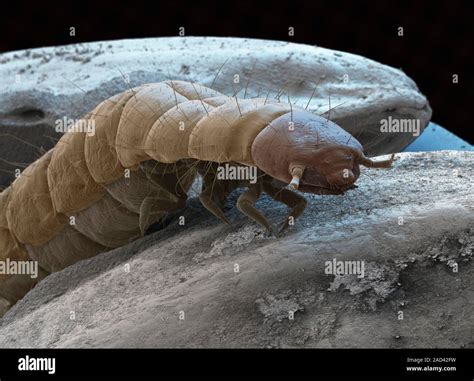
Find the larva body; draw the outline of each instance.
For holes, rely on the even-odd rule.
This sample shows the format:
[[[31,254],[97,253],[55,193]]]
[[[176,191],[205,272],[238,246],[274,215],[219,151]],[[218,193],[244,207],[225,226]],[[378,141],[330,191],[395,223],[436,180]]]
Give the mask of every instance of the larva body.
[[[95,134],[72,130],[64,135],[53,149],[29,166],[0,196],[0,261],[37,261],[40,269],[35,280],[28,275],[0,275],[0,301],[5,311],[18,300],[43,277],[83,259],[125,244],[143,235],[147,227],[169,213],[185,206],[188,191],[199,172],[203,177],[203,187],[200,199],[204,206],[223,221],[227,221],[219,205],[233,189],[242,185],[248,188],[239,198],[237,206],[245,214],[269,230],[272,226],[253,205],[263,191],[292,208],[289,216],[297,218],[307,203],[301,195],[283,187],[288,183],[304,192],[320,194],[341,194],[352,187],[359,175],[359,165],[389,167],[392,161],[374,162],[364,156],[359,142],[332,122],[289,104],[259,99],[241,99],[225,96],[209,88],[183,81],[167,81],[138,87],[114,96],[99,105],[85,117],[95,122]],[[257,166],[259,176],[257,181],[227,181],[216,178],[217,166],[224,163],[236,166]]]

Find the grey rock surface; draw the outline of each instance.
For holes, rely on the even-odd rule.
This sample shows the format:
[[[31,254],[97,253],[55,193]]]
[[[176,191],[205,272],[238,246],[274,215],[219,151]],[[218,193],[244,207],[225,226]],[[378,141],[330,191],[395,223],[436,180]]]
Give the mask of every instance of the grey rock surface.
[[[420,92],[414,82],[401,71],[360,56],[313,46],[279,41],[233,38],[194,37],[170,37],[109,41],[25,50],[0,54],[0,76],[2,83],[0,94],[0,186],[7,186],[13,179],[13,171],[30,163],[53,146],[60,136],[54,129],[56,120],[64,118],[78,119],[103,100],[132,86],[171,79],[191,80],[231,95],[237,92],[238,97],[276,97],[303,106],[316,113],[325,115],[353,134],[364,146],[369,156],[400,151],[416,137],[409,133],[380,133],[380,121],[385,118],[419,120],[421,130],[425,127],[432,114],[427,100]]]
[[[278,237],[268,237],[260,228],[238,213],[234,206],[236,194],[229,200],[226,211],[233,223],[228,226],[221,224],[193,199],[182,213],[185,217],[185,225],[181,227],[176,219],[165,228],[131,244],[76,264],[43,280],[8,312],[0,321],[0,347],[336,347],[474,347],[474,268],[472,259],[474,244],[473,152],[440,151],[428,153],[401,153],[391,170],[364,169],[357,188],[343,196],[307,196],[309,204],[304,214],[288,232]],[[326,274],[327,261],[335,260],[364,262],[364,277],[348,274]],[[288,211],[268,198],[262,198],[257,204],[273,222],[283,219]]]

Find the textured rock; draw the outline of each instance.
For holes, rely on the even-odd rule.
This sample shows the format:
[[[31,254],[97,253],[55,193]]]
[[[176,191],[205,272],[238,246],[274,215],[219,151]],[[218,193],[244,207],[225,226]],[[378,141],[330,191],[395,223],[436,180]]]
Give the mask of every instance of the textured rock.
[[[232,205],[237,195],[229,202],[227,212],[233,223],[229,226],[219,223],[193,200],[185,210],[186,224],[181,226],[175,221],[162,230],[126,246],[76,264],[43,280],[7,313],[0,322],[0,347],[449,347],[474,347],[473,299],[474,197],[473,193],[474,153],[443,151],[430,153],[401,153],[392,170],[364,170],[357,189],[342,196],[308,196],[309,207],[290,231],[278,238],[268,237],[255,225],[239,214]],[[325,274],[326,261],[341,260],[365,263],[365,277],[347,274]],[[284,207],[264,198],[257,204],[274,222],[286,216]],[[72,310],[76,320],[70,320]]]
[[[359,56],[312,46],[285,42],[234,38],[177,37],[88,43],[11,52],[0,55],[0,76],[2,83],[0,94],[0,185],[8,185],[13,178],[11,171],[31,162],[54,145],[59,134],[54,131],[55,121],[64,117],[78,119],[101,101],[132,86],[169,79],[191,80],[207,86],[214,84],[214,88],[226,94],[237,92],[239,97],[274,97],[279,95],[281,100],[305,106],[316,88],[308,109],[319,114],[327,113],[330,101],[332,109],[328,116],[360,140],[369,155],[397,152],[415,138],[412,133],[380,133],[380,121],[391,116],[395,119],[418,119],[422,130],[431,118],[431,110],[426,99],[419,91],[414,82],[401,71]],[[235,75],[239,75],[239,83],[234,83]]]

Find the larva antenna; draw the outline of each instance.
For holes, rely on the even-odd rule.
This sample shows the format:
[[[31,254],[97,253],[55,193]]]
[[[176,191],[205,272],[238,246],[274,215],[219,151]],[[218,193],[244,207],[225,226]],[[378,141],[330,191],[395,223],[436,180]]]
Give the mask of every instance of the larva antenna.
[[[289,185],[291,187],[296,190],[299,188],[300,181],[303,175],[303,173],[305,169],[305,167],[300,165],[290,165],[290,173],[292,177],[292,179]]]
[[[390,159],[386,160],[378,161],[374,161],[369,158],[367,158],[362,152],[361,155],[359,159],[360,164],[370,168],[390,168],[394,160],[395,156],[395,154],[391,155]]]

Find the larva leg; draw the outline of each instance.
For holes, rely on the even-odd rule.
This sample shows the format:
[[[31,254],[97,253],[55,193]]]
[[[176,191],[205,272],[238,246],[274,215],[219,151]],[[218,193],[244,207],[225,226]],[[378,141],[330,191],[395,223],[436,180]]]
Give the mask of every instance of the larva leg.
[[[203,182],[202,191],[199,196],[199,198],[203,206],[219,219],[226,224],[230,224],[224,213],[221,208],[221,207],[225,202],[229,193],[229,190],[222,186],[221,182],[217,181],[212,174],[206,174],[203,178]]]
[[[166,165],[161,167],[155,163],[147,162],[149,163],[142,163],[142,167],[149,181],[155,185],[156,189],[150,196],[146,196],[141,203],[139,211],[139,223],[141,234],[144,235],[145,231],[153,222],[157,221],[157,216],[165,217],[169,213],[183,208],[186,204],[187,196],[187,192],[195,177],[196,172],[192,163],[181,163],[172,167],[167,171]],[[160,176],[160,171],[163,172]]]
[[[231,224],[227,218],[221,208],[218,206],[213,198],[214,194],[213,193],[212,188],[205,188],[199,196],[199,198],[203,206],[215,216],[223,222],[227,224]]]
[[[307,204],[307,200],[302,196],[288,189],[275,187],[269,183],[263,183],[263,190],[271,197],[276,201],[282,202],[289,207],[292,208],[286,219],[282,223],[280,228],[279,233],[283,232],[289,225],[290,217],[294,220],[302,214]]]
[[[186,194],[178,198],[176,202],[167,200],[166,195],[162,197],[146,197],[143,201],[140,208],[139,223],[140,229],[142,236],[145,234],[145,231],[149,225],[150,226],[153,221],[155,221],[158,214],[162,214],[164,215],[172,211],[177,210],[183,208],[186,204],[187,199]]]
[[[266,228],[269,234],[273,234],[272,228],[270,224],[266,218],[255,206],[256,201],[261,196],[262,189],[260,184],[256,184],[251,186],[243,193],[239,196],[237,203],[237,208],[244,214],[263,227]]]

